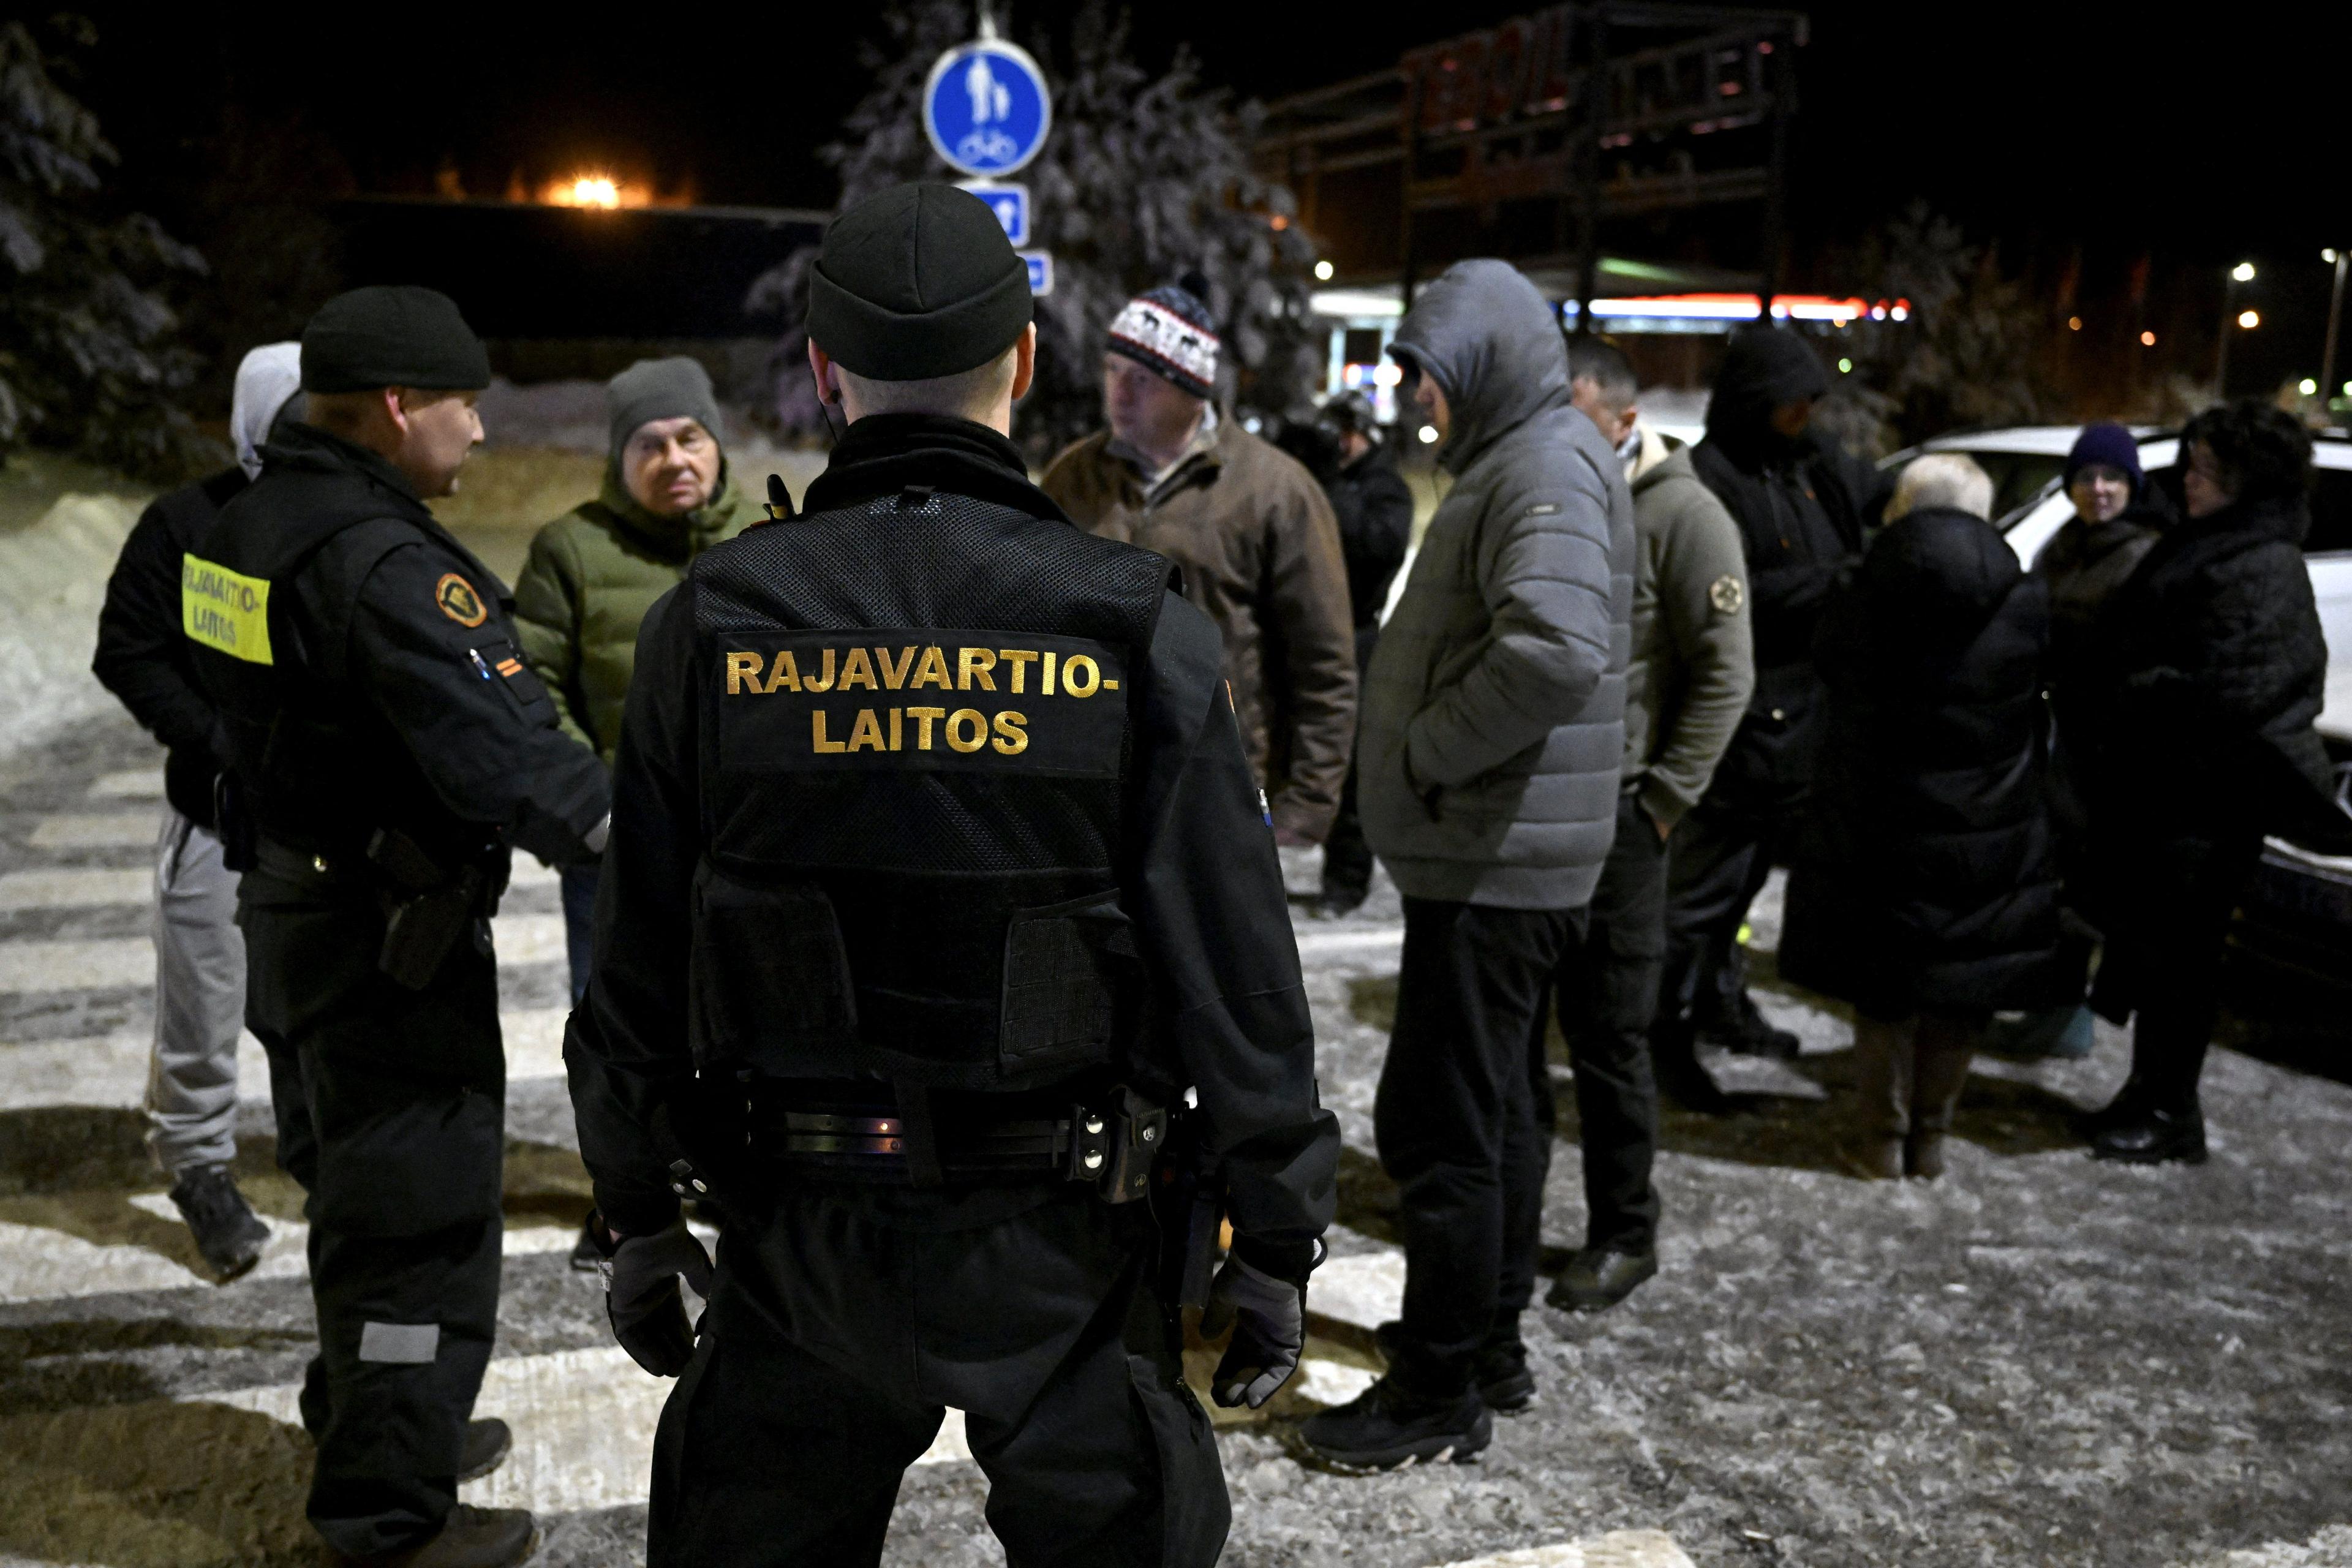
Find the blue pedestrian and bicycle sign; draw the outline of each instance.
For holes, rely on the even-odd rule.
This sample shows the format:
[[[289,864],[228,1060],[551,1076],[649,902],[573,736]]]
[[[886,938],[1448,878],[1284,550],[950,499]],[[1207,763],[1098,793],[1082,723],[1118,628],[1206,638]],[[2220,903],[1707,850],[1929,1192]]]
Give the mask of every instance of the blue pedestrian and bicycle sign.
[[[1051,100],[1042,74],[1034,60],[1024,49],[992,36],[992,28],[979,40],[947,51],[932,68],[923,93],[923,120],[930,142],[943,161],[965,174],[977,177],[1003,176],[1021,169],[1038,154],[1051,125]]]

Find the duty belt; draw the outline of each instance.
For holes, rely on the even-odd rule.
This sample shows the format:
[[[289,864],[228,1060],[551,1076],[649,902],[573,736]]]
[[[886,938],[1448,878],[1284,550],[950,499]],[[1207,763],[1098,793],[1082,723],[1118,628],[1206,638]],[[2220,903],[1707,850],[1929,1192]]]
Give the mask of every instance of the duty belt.
[[[806,1105],[754,1115],[751,1142],[756,1153],[774,1163],[827,1172],[850,1180],[926,1185],[946,1181],[1062,1180],[1096,1184],[1108,1202],[1123,1203],[1145,1195],[1151,1163],[1167,1142],[1168,1111],[1125,1089],[1112,1091],[1100,1108],[1074,1104],[1066,1116],[991,1119],[961,1116],[940,1120],[931,1129],[927,1151],[919,1117],[866,1107]]]

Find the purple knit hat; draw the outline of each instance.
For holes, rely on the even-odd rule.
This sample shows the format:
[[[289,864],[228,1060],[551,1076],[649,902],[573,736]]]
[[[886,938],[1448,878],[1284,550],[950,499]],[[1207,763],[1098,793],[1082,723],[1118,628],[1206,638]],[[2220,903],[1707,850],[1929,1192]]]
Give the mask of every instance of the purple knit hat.
[[[2100,422],[2085,426],[2067,457],[2063,485],[2070,489],[2080,470],[2090,466],[2106,466],[2124,473],[2130,481],[2134,494],[2137,494],[2145,480],[2137,440],[2125,426],[2113,422]]]
[[[1213,394],[1221,346],[1208,308],[1196,294],[1180,286],[1162,286],[1134,298],[1121,310],[1109,326],[1108,350],[1137,361],[1192,396],[1206,398]]]

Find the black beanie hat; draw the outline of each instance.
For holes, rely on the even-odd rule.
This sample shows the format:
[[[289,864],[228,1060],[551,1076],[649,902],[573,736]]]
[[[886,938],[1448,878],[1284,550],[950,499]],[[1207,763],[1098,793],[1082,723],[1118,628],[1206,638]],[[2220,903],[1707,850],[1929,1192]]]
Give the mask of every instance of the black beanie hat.
[[[370,286],[335,296],[319,310],[302,331],[300,356],[301,387],[305,393],[336,394],[399,386],[435,390],[478,390],[488,386],[492,376],[486,349],[463,319],[454,300],[435,289],[415,286]]]
[[[704,366],[691,357],[677,356],[636,362],[611,378],[607,384],[610,420],[609,452],[617,460],[630,437],[644,425],[657,420],[692,416],[715,441],[719,434],[719,414],[711,380]]]
[[[892,186],[850,207],[830,225],[812,274],[807,327],[810,338],[845,370],[876,381],[917,381],[954,374],[982,365],[1012,347],[1034,316],[1026,265],[1013,249],[994,212],[972,194],[942,184],[926,183]]]

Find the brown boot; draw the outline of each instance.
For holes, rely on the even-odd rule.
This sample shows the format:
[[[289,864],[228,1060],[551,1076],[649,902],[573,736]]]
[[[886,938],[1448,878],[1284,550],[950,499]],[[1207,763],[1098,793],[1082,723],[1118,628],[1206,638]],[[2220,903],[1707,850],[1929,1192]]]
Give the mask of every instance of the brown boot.
[[[1903,1175],[1905,1139],[1910,1126],[1911,1027],[1909,1020],[1889,1020],[1858,1013],[1855,1021],[1856,1100],[1853,1134],[1838,1153],[1840,1167],[1861,1179],[1895,1180]]]
[[[1929,1016],[1921,1018],[1916,1033],[1915,1078],[1911,1128],[1904,1148],[1905,1173],[1927,1182],[1939,1179],[1945,1173],[1944,1140],[1953,1121],[1958,1099],[1965,1087],[1979,1032],[1954,1020]]]

